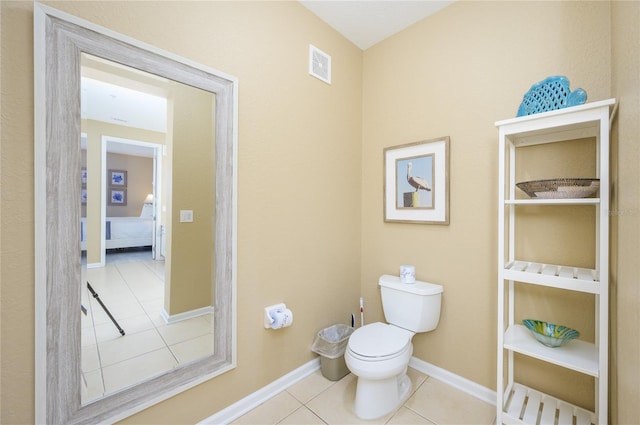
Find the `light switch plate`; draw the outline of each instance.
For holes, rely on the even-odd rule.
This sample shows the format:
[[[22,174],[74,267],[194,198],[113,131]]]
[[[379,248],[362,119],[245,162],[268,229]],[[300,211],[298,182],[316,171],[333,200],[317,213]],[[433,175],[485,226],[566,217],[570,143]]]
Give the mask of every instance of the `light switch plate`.
[[[193,222],[193,210],[180,210],[180,222]]]

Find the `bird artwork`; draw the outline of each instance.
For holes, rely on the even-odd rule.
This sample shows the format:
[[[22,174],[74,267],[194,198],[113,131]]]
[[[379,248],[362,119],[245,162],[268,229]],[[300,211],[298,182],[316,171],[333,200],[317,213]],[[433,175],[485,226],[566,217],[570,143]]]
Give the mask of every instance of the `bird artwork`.
[[[421,189],[427,191],[431,191],[431,188],[428,182],[424,178],[416,176],[412,176],[412,164],[410,161],[407,165],[407,180],[410,185],[415,188],[417,193]]]

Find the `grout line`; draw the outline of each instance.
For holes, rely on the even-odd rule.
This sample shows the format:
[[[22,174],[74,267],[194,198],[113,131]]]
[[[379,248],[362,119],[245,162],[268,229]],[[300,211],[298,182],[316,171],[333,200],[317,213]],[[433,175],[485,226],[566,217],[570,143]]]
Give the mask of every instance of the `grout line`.
[[[303,409],[305,409],[320,420],[320,421],[326,425],[330,424],[326,421],[303,403],[302,402],[301,406],[296,409],[288,415],[277,422],[276,423],[275,425],[281,424],[284,421],[291,416]]]

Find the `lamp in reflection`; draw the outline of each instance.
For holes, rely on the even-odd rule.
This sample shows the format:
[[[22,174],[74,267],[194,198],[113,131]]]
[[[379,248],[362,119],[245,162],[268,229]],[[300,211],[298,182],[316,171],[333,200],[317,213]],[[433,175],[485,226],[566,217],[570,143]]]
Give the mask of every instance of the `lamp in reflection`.
[[[145,199],[143,205],[140,217],[143,218],[153,218],[153,206],[154,198],[153,194],[148,194]]]

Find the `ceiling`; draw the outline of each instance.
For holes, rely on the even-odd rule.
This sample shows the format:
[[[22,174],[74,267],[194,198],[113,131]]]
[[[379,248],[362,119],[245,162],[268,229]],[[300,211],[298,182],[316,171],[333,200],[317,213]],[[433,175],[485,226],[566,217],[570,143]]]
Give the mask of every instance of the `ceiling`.
[[[117,84],[86,77],[81,77],[81,114],[82,118],[90,119],[114,124],[164,133],[167,127],[166,121],[167,115],[167,98],[150,94],[125,86],[123,82]]]
[[[361,49],[364,50],[393,35],[453,3],[456,0],[408,0],[355,0],[351,1],[331,0],[299,0],[299,2]]]

